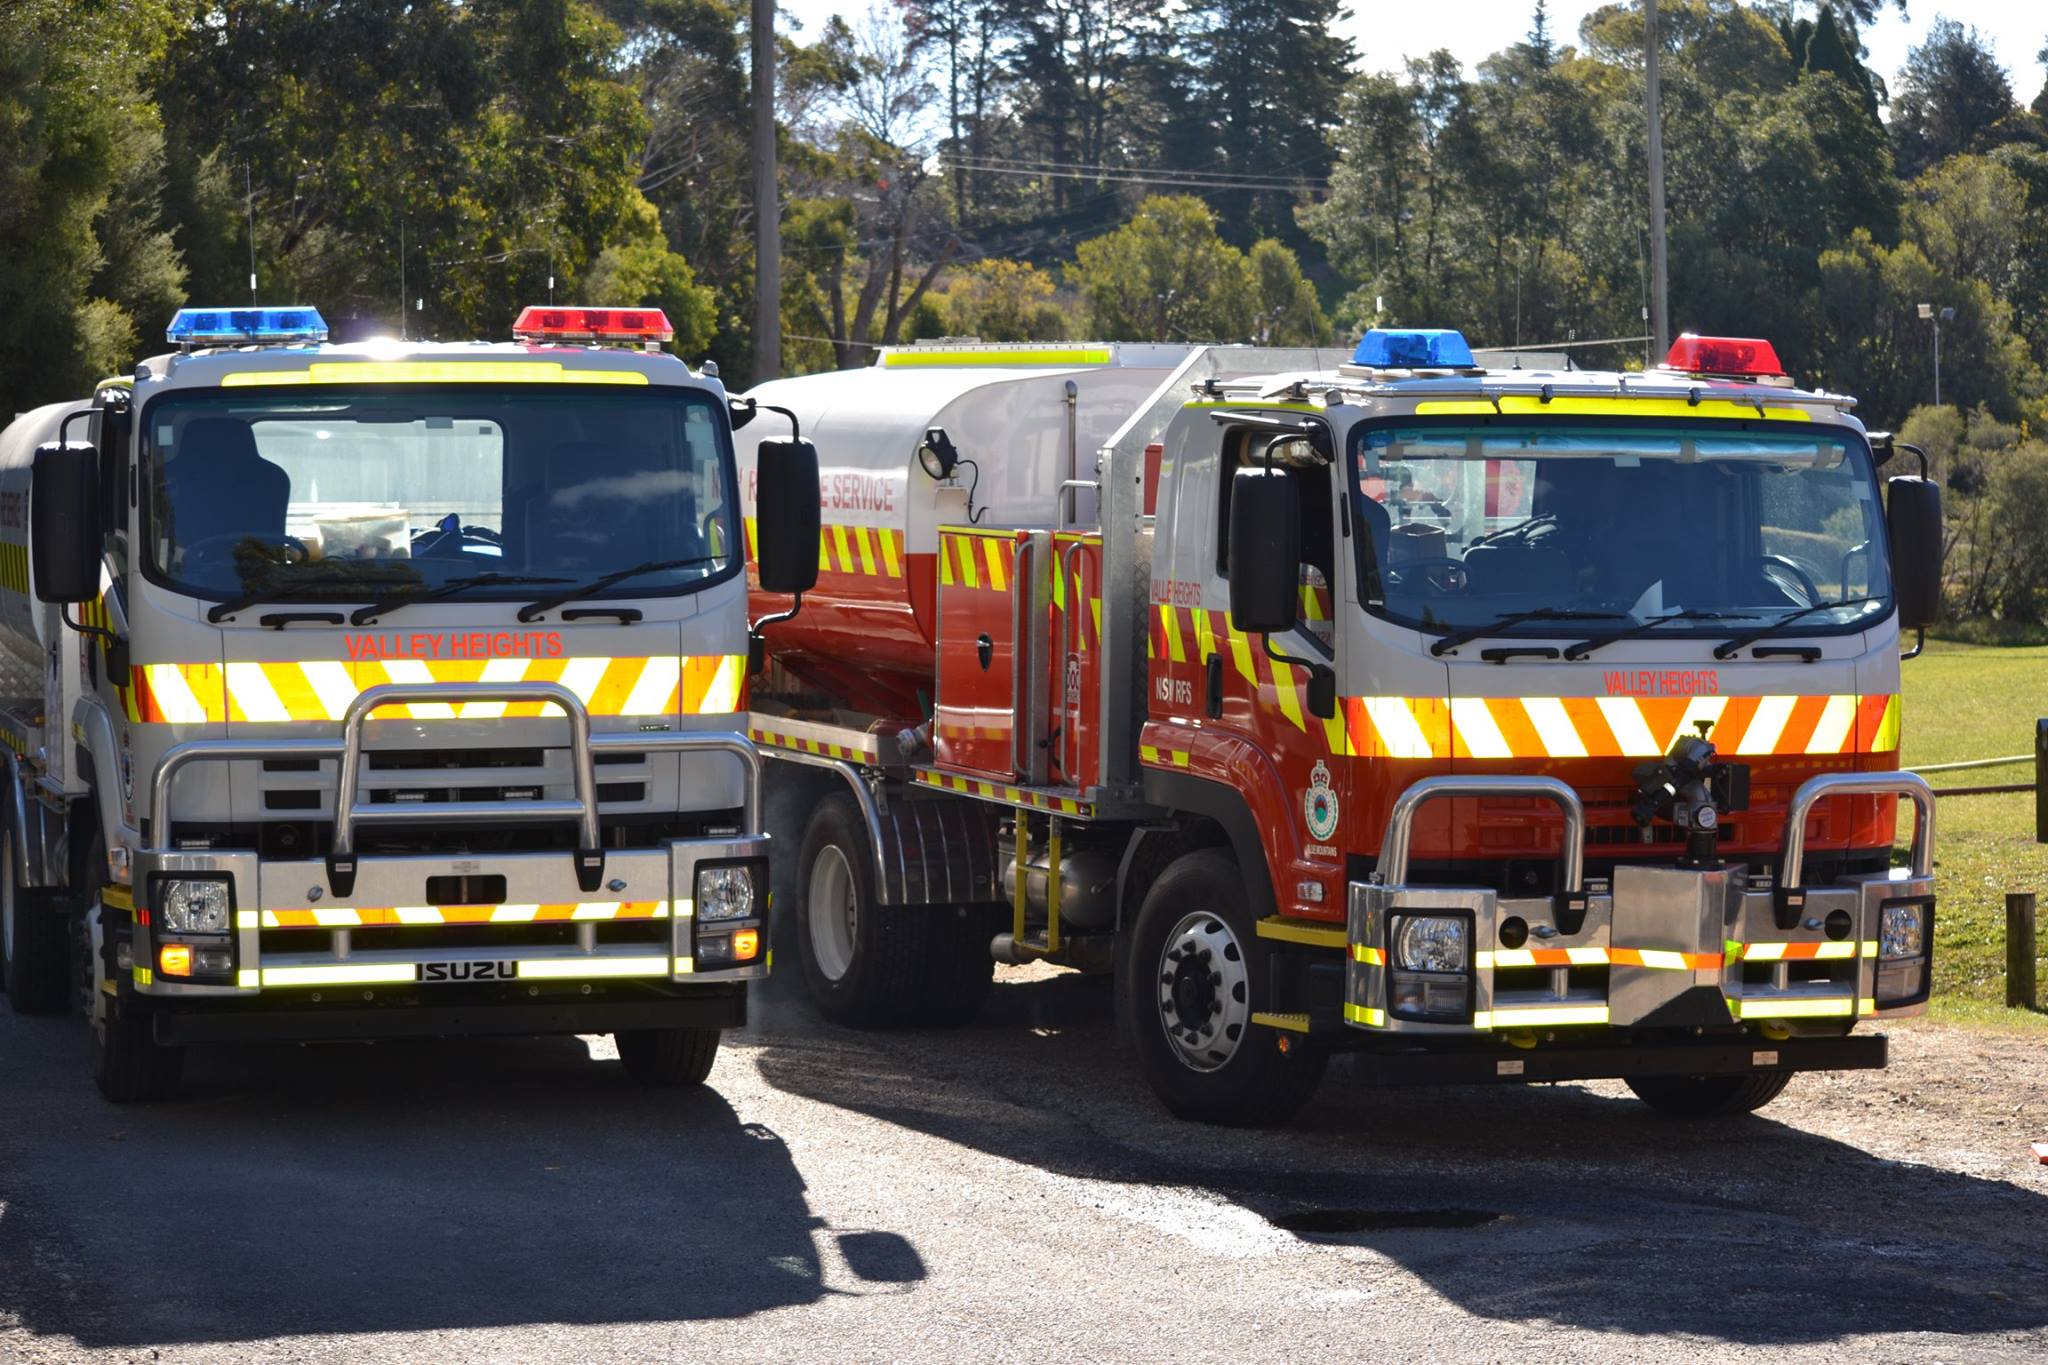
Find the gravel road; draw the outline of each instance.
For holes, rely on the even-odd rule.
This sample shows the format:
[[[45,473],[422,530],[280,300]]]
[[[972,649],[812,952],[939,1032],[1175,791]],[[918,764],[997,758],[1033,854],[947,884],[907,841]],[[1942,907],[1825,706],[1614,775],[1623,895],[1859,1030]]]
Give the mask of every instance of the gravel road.
[[[1204,1130],[1165,1117],[1114,1050],[1102,982],[1009,969],[981,1025],[961,1032],[861,1035],[821,1025],[799,1003],[757,1000],[755,1026],[729,1040],[708,1089],[681,1097],[631,1089],[601,1039],[223,1051],[194,1057],[188,1099],[166,1107],[114,1110],[91,1089],[78,1022],[0,1016],[0,1360],[1036,1359],[1817,1359],[1985,1361],[2048,1359],[2048,1171],[2027,1150],[2048,1135],[2048,1035],[1998,1035],[1918,1022],[1895,1031],[1892,1071],[1802,1079],[1761,1117],[1697,1127],[1659,1118],[1609,1084],[1504,1090],[1358,1091],[1341,1061],[1301,1122],[1279,1134]]]

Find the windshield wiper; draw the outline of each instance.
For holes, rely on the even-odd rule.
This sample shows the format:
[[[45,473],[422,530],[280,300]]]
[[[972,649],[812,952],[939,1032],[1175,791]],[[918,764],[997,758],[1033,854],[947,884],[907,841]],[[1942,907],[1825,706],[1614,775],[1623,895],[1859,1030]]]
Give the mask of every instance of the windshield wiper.
[[[344,579],[322,578],[247,590],[239,596],[212,606],[207,611],[208,623],[217,623],[252,606],[268,602],[294,600],[321,593],[340,594],[343,601],[359,598],[366,594],[346,592],[353,585]]]
[[[567,578],[521,575],[488,572],[451,579],[435,587],[390,594],[356,610],[350,617],[350,625],[362,626],[387,613],[405,606],[449,598],[476,587],[511,584],[526,585],[570,582]]]
[[[1478,638],[1496,633],[1522,623],[1533,621],[1562,621],[1608,619],[1623,619],[1623,613],[1562,609],[1546,607],[1503,615],[1488,623],[1460,628],[1445,635],[1431,645],[1431,654],[1439,657],[1457,647]]]
[[[1717,646],[1713,651],[1715,658],[1725,660],[1731,658],[1742,649],[1775,633],[1801,619],[1821,611],[1838,608],[1871,604],[1881,599],[1867,597],[1819,602],[1792,611],[1751,632],[1732,638]]]
[[[1563,658],[1568,661],[1582,660],[1598,649],[1620,641],[1645,637],[1653,634],[1658,627],[1675,621],[1704,621],[1753,618],[1756,613],[1687,610],[1655,616],[1621,631],[1576,642],[1563,651]]]
[[[723,556],[698,556],[690,558],[648,562],[614,572],[558,593],[531,602],[520,608],[517,615],[520,622],[530,623],[544,613],[568,602],[594,595],[634,577],[664,571],[688,568],[718,561]]]

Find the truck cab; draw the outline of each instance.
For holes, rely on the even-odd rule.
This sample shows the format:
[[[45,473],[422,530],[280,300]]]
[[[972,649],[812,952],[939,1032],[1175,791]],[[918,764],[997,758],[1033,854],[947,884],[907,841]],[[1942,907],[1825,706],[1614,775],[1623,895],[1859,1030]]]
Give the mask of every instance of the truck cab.
[[[10,652],[46,660],[40,694],[10,700],[21,733],[9,833],[18,880],[17,1008],[80,1000],[92,1021],[100,1086],[115,1100],[169,1094],[186,1043],[484,1033],[614,1032],[628,1071],[645,1080],[692,1084],[708,1070],[720,1030],[744,1020],[746,983],[765,974],[768,905],[757,752],[742,732],[747,606],[731,436],[736,412],[718,380],[661,351],[670,331],[660,311],[534,308],[521,315],[510,343],[328,342],[313,309],[184,310],[168,330],[175,350],[32,422],[0,474],[30,515],[0,533],[26,547],[29,573],[6,594]]]

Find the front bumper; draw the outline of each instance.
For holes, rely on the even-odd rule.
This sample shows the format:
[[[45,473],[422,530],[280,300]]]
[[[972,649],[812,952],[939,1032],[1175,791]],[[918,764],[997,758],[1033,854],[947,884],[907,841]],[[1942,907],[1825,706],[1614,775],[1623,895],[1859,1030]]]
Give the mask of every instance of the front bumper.
[[[146,852],[137,862],[137,907],[131,978],[137,991],[157,999],[247,998],[275,991],[358,999],[382,991],[417,990],[424,1005],[439,988],[489,983],[525,986],[531,999],[596,982],[720,983],[758,979],[768,972],[767,836],[676,840],[654,849],[606,852],[603,884],[596,894],[580,890],[575,858],[563,852],[483,856],[435,855],[359,858],[349,896],[331,894],[324,861],[263,862],[252,851]],[[168,934],[150,906],[168,879],[218,877],[228,884],[234,928],[224,939]],[[754,871],[755,912],[742,918],[704,922],[696,913],[697,871],[705,864],[736,864]],[[165,944],[229,951],[222,971],[174,979],[160,968]],[[490,904],[431,904],[427,889],[442,880],[473,886],[503,878],[504,895]],[[733,940],[744,931],[753,934],[754,951],[735,961]]]
[[[1863,1017],[1920,1014],[1927,1002],[1933,929],[1933,805],[1925,784],[1909,774],[1830,774],[1805,783],[1789,809],[1783,869],[1775,879],[1738,867],[1622,866],[1608,882],[1582,885],[1583,814],[1571,789],[1544,778],[1432,779],[1417,784],[1397,802],[1381,855],[1386,879],[1350,886],[1345,948],[1343,1023],[1373,1035],[1421,1040],[1503,1036],[1525,1046],[1533,1037],[1599,1040],[1597,1029],[1713,1037],[1751,1030],[1769,1041],[1844,1035]],[[1508,794],[1553,800],[1566,815],[1563,892],[1553,897],[1505,899],[1491,889],[1404,885],[1409,827],[1421,803],[1443,796]],[[1869,794],[1880,788],[1912,796],[1919,814],[1910,867],[1810,887],[1802,884],[1804,827],[1814,804],[1830,795]],[[1401,959],[1402,926],[1417,917],[1462,926],[1464,951],[1454,968],[1439,960],[1434,974]],[[1886,915],[1919,914],[1920,948],[1910,959],[1881,956]]]
[[[768,971],[768,837],[760,831],[760,755],[742,735],[699,732],[593,736],[579,695],[554,683],[375,686],[350,703],[339,740],[195,740],[165,753],[150,782],[155,828],[173,829],[174,778],[190,764],[285,757],[338,761],[333,852],[324,859],[264,860],[253,850],[143,849],[132,864],[134,917],[128,987],[160,1011],[183,1004],[221,1006],[284,994],[328,1011],[342,1003],[435,1010],[464,990],[460,1017],[473,1020],[487,1004],[540,1010],[596,997],[648,1006],[734,991]],[[567,719],[573,800],[448,801],[402,806],[360,800],[364,722],[382,706],[421,701],[547,702]],[[628,748],[635,752],[711,750],[739,757],[749,770],[741,832],[632,849],[604,849],[592,765],[601,750]],[[372,822],[482,826],[570,821],[578,826],[574,851],[361,855],[353,844],[354,827]],[[183,933],[161,910],[169,884],[209,879],[226,892],[228,921],[220,933]],[[717,866],[739,869],[754,893],[738,915],[706,918],[699,874]]]

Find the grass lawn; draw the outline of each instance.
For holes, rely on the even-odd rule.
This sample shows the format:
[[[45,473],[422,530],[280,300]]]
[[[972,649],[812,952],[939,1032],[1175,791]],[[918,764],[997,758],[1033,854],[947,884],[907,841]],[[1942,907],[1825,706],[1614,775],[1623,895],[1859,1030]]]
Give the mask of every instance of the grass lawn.
[[[2048,899],[2048,848],[2035,844],[2032,794],[1947,797],[1937,801],[1937,923],[1933,1014],[1948,1018],[2048,1028],[2048,1017],[2004,1009],[2004,894],[2032,890]],[[1928,775],[1935,788],[2031,782],[2035,719],[2048,716],[2048,647],[2002,648],[1930,643],[1924,656],[1903,664],[1904,720],[1902,762],[1905,767],[2022,754],[2030,755],[2024,764]],[[1901,847],[1910,837],[1910,806],[1902,810]],[[2048,986],[2048,955],[2037,966],[2037,979]],[[2048,947],[2048,925],[2044,925],[2037,947]]]

